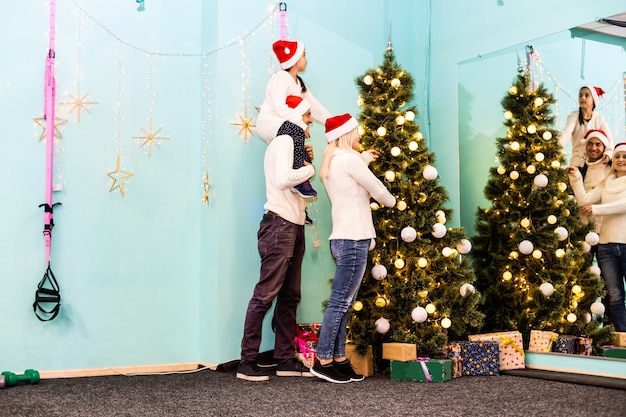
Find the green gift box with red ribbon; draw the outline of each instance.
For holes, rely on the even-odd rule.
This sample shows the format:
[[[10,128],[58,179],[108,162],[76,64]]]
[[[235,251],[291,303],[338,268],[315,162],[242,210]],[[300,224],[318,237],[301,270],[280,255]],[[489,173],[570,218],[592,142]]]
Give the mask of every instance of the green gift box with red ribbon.
[[[391,375],[391,380],[401,380],[425,382],[443,382],[451,380],[451,361],[448,359],[431,359],[427,357],[419,358],[416,360],[407,362],[392,360],[390,361]]]

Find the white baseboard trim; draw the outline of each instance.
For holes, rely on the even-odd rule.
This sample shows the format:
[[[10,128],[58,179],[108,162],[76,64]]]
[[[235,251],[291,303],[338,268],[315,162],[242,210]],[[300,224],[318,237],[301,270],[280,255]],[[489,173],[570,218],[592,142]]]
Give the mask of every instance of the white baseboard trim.
[[[72,378],[83,377],[110,376],[118,375],[131,376],[157,374],[180,373],[189,373],[207,369],[212,370],[216,370],[218,364],[213,364],[201,362],[192,362],[188,363],[162,364],[148,365],[128,366],[101,368],[76,369],[72,370],[47,370],[39,371],[40,379]]]

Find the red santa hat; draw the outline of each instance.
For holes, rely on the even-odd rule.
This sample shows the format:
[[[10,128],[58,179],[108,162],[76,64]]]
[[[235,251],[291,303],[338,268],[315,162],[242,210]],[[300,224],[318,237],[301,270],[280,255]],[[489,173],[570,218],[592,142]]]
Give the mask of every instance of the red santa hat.
[[[298,96],[290,95],[286,97],[286,103],[290,108],[294,109],[300,113],[298,114],[303,114],[308,111],[311,107],[310,103],[306,100]]]
[[[600,97],[605,94],[605,92],[602,88],[594,86],[589,85],[585,85],[584,88],[586,88],[590,90],[594,103],[596,107],[599,105],[599,97]]]
[[[608,138],[606,134],[603,130],[589,130],[581,141],[582,143],[586,143],[590,138],[596,138],[598,139],[604,144],[605,148],[609,148],[609,142]]]
[[[273,50],[277,57],[280,63],[282,69],[288,69],[294,66],[303,54],[304,52],[304,47],[303,43],[295,41],[280,40],[273,43]]]
[[[614,155],[619,152],[626,152],[626,142],[621,142],[617,144],[613,150],[613,155]]]
[[[355,129],[358,127],[358,121],[349,114],[342,114],[344,115],[335,116],[328,118],[325,123],[325,131],[326,137],[328,142],[335,140]]]

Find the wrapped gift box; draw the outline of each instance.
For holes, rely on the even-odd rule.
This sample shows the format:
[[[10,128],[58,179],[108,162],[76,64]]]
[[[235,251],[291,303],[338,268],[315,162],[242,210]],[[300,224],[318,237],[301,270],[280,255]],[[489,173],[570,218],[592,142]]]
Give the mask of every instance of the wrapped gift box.
[[[451,360],[451,378],[457,378],[463,375],[462,365],[461,350],[461,346],[459,342],[452,342],[447,345],[446,354],[447,358]]]
[[[356,345],[346,344],[346,356],[350,361],[355,371],[359,374],[370,376],[374,375],[374,370],[373,351],[372,346],[368,346],[366,353],[363,357],[356,349]]]
[[[530,338],[528,351],[535,352],[551,352],[553,343],[557,340],[558,334],[551,331],[531,330],[530,334]]]
[[[391,376],[391,380],[402,380],[426,382],[443,382],[451,380],[451,361],[448,359],[439,359],[419,358],[410,362],[390,360]]]
[[[579,337],[577,338],[578,342],[578,351],[577,353],[581,355],[590,356],[592,355],[593,345],[593,339],[590,337],[582,336],[584,337]]]
[[[525,368],[525,360],[522,335],[519,331],[509,331],[507,332],[503,332],[472,335],[468,336],[469,341],[494,341],[499,343],[499,370],[520,369]]]
[[[316,354],[317,343],[319,338],[319,333],[320,325],[315,323],[310,324],[298,324],[296,330],[296,335],[294,339],[295,350],[297,358],[306,366],[310,368],[314,365]]]
[[[613,332],[614,337],[611,342],[610,344],[614,346],[625,347],[626,347],[626,332]]]
[[[559,335],[555,341],[552,346],[552,351],[555,352],[567,354],[573,354],[578,353],[577,346],[577,337],[570,335]]]
[[[412,361],[416,360],[417,356],[415,344],[399,343],[382,343],[382,357],[383,359],[399,361],[405,362]]]
[[[605,357],[618,358],[626,359],[626,347],[608,346],[603,346],[604,354]]]
[[[463,341],[459,343],[460,349],[460,360],[462,368],[462,374],[465,376],[499,376],[499,361],[500,359],[498,342],[492,341]]]

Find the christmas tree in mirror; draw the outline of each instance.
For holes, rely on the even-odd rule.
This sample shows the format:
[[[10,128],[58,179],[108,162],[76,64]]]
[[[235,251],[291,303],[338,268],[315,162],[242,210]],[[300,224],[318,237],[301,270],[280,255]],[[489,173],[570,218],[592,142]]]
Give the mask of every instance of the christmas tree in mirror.
[[[372,171],[382,180],[397,199],[397,207],[381,209],[373,201],[372,211],[377,237],[370,247],[368,267],[348,322],[348,342],[357,344],[357,350],[362,352],[370,345],[374,346],[375,357],[380,358],[380,347],[383,342],[415,343],[419,356],[441,356],[448,340],[457,340],[480,327],[483,316],[477,309],[480,296],[472,284],[476,277],[468,262],[467,255],[472,245],[461,228],[447,226],[453,212],[443,206],[448,197],[445,188],[440,185],[433,153],[429,151],[416,121],[417,109],[412,105],[414,80],[396,61],[393,50],[389,45],[379,67],[371,69],[356,79],[359,95],[361,144],[363,149],[376,149],[381,156],[370,164]]]
[[[491,207],[478,210],[476,228],[478,235],[472,239],[474,247],[471,255],[477,278],[475,286],[483,295],[480,308],[485,315],[484,332],[497,331],[520,330],[527,348],[530,330],[551,330],[560,334],[592,336],[596,345],[608,341],[608,327],[603,326],[604,307],[598,300],[603,294],[603,284],[599,268],[593,263],[592,248],[598,241],[598,235],[592,231],[593,225],[582,221],[568,185],[565,162],[554,125],[555,119],[551,112],[554,99],[541,82],[535,89],[529,68],[520,68],[514,82],[501,100],[508,135],[496,139],[498,166],[491,168],[488,181],[484,191],[486,197],[491,203]]]

